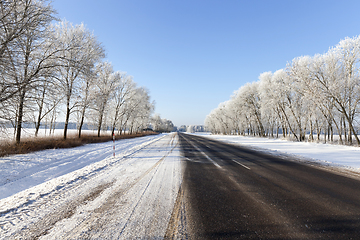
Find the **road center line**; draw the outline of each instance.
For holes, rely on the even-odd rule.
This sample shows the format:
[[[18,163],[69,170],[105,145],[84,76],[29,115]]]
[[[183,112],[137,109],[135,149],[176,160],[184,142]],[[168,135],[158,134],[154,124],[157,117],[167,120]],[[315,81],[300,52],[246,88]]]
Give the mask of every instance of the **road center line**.
[[[197,146],[194,145],[195,148],[204,155],[207,159],[213,163],[216,167],[221,168],[221,166],[219,165],[213,160],[204,152],[200,150]]]
[[[234,162],[249,170],[250,170],[250,168],[241,163],[236,160],[233,159]]]
[[[209,161],[213,163],[216,167],[220,168],[222,167],[213,160],[204,152],[199,148],[196,146],[191,142],[186,139],[185,139],[187,142],[191,144],[194,148],[205,156]]]

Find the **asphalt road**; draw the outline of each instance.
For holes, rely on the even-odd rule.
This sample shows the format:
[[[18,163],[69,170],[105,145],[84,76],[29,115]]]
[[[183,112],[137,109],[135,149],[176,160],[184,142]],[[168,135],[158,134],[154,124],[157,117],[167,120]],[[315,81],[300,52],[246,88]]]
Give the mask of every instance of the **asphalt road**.
[[[318,167],[250,150],[246,148],[223,143],[193,135],[179,134],[182,151],[185,161],[183,182],[172,217],[173,226],[166,237],[170,238],[193,239],[360,239],[360,181],[354,177],[350,177]]]

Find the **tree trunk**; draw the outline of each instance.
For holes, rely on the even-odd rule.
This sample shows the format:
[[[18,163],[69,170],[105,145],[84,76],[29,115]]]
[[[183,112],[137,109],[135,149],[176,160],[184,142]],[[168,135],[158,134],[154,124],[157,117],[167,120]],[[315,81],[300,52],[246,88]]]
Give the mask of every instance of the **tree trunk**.
[[[64,130],[64,139],[68,138],[67,137],[67,132],[69,120],[70,112],[70,103],[68,98],[67,102],[66,111],[66,116]]]
[[[347,134],[346,122],[344,118],[342,118],[343,122],[344,130],[344,136],[345,142],[347,145],[348,141]]]
[[[121,136],[122,134],[123,128],[122,123],[122,119],[119,125],[120,129],[119,128],[120,134]]]
[[[98,129],[98,133],[97,136],[100,137],[101,126],[102,124],[103,115],[102,113],[99,117]]]
[[[111,135],[113,136],[115,132],[115,123],[112,127],[112,131]]]
[[[38,135],[39,127],[40,129],[41,115],[40,115],[42,112],[42,108],[43,107],[39,108],[39,114],[38,119],[36,123],[35,130],[35,137],[39,136]]]
[[[284,109],[282,107],[281,109],[283,113],[285,118],[290,130],[293,134],[295,137],[298,142],[299,140],[299,139],[295,132],[293,130],[290,123],[288,118],[286,114]]]
[[[349,142],[351,145],[352,141],[352,134],[354,134],[354,136],[357,142],[357,145],[360,145],[360,140],[357,135],[355,131],[352,122],[353,124],[353,121],[349,115],[346,111],[345,107],[336,100],[338,99],[335,99],[338,103],[340,106],[342,110],[343,115],[346,119],[348,123],[349,129]]]
[[[46,91],[46,85],[45,85],[46,83],[44,82],[42,94],[41,99],[41,101],[39,107],[38,118],[35,128],[36,126],[35,137],[39,136],[38,135],[38,132],[39,130],[42,117],[42,113],[44,102],[45,95]]]
[[[38,132],[40,127],[41,117],[42,112],[43,108],[43,101],[44,101],[42,98],[41,103],[39,107],[38,118],[38,119],[36,123],[36,124],[35,128],[36,126],[35,137],[39,136],[38,135]]]
[[[22,122],[23,120],[23,111],[25,95],[25,90],[24,88],[21,92],[19,101],[18,116],[17,122],[16,135],[16,143],[19,144],[21,139]]]
[[[315,122],[316,123],[317,137],[317,141],[320,141],[320,134],[321,130],[319,126],[317,119]]]
[[[82,128],[84,121],[85,113],[86,109],[85,106],[82,110],[82,114],[80,123],[79,128],[78,138],[81,138],[81,134]]]
[[[310,122],[310,132],[309,139],[312,143],[313,139],[313,127],[311,119]]]
[[[352,145],[352,128],[350,127],[350,123],[349,125],[348,140],[349,144]]]
[[[52,111],[53,111],[50,122],[50,134],[49,134],[50,136],[52,131],[54,134],[54,131],[56,123],[56,108],[54,107]]]

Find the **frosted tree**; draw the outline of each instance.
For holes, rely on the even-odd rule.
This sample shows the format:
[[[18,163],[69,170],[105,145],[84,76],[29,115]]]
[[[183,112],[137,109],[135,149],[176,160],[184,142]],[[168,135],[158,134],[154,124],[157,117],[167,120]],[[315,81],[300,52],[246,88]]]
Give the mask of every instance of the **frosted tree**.
[[[38,136],[39,129],[41,124],[41,121],[56,108],[61,100],[60,98],[60,94],[58,92],[58,88],[55,81],[50,77],[47,77],[43,79],[43,80],[34,90],[34,98],[36,105],[37,110],[37,114],[35,122],[35,136]]]
[[[0,2],[0,73],[0,103],[9,99],[10,99],[20,92],[26,86],[31,83],[30,79],[20,82],[15,80],[19,72],[14,72],[15,65],[22,64],[15,61],[18,57],[19,51],[24,50],[22,46],[26,40],[39,42],[37,41],[42,38],[41,31],[46,28],[50,21],[54,20],[54,11],[52,7],[49,3],[51,1],[39,0],[5,0]],[[30,42],[27,42],[27,46],[29,47]]]
[[[119,80],[114,90],[112,101],[113,114],[112,127],[112,134],[114,134],[116,126],[118,125],[122,126],[122,120],[123,120],[126,113],[127,108],[125,107],[128,102],[133,98],[136,93],[135,88],[136,90],[136,85],[134,81],[133,80],[132,76],[128,76],[119,72]],[[122,131],[120,131],[121,135]]]
[[[135,93],[127,105],[127,117],[124,124],[129,130],[129,134],[133,133],[135,129],[138,131],[142,129],[142,128],[146,128],[150,120],[150,114],[151,116],[153,109],[154,111],[154,105],[150,101],[150,97],[147,89],[140,87],[135,90]]]
[[[310,77],[305,79],[300,83],[302,86],[302,91],[306,99],[312,103],[308,105],[310,134],[309,139],[310,141],[314,140],[313,136],[314,126],[316,126],[317,135],[318,135],[317,139],[319,142],[320,134],[320,130],[319,125],[324,126],[324,123],[320,124],[318,123],[326,121],[329,129],[328,132],[331,133],[331,138],[333,141],[333,126],[334,124],[340,134],[339,135],[340,139],[340,143],[342,143],[342,139],[341,132],[337,119],[337,112],[334,106],[334,102],[332,98],[330,98],[328,94],[324,94],[321,85],[318,83],[322,82],[325,83],[329,76],[332,67],[326,63],[327,59],[327,54],[323,55],[316,55],[312,58],[309,58],[310,61],[309,66]]]
[[[166,119],[162,119],[163,124],[164,128],[163,126],[165,132],[172,132],[174,128],[174,125],[171,120]]]
[[[116,89],[117,85],[121,80],[121,76],[119,72],[114,72],[111,62],[101,62],[96,66],[96,70],[97,74],[95,84],[96,94],[94,99],[94,103],[93,107],[96,113],[97,117],[97,129],[98,133],[97,134],[99,138],[102,126],[106,111],[106,109],[114,91]]]
[[[288,86],[289,81],[288,78],[288,74],[282,69],[276,71],[273,75],[271,80],[272,86],[272,91],[268,93],[270,93],[276,107],[276,111],[281,122],[282,128],[283,137],[286,137],[289,129],[290,132],[296,135],[296,134],[292,126],[292,122],[290,116],[289,107],[289,101],[288,96],[291,96],[291,91]]]
[[[239,89],[239,91],[237,95],[237,101],[244,103],[245,107],[246,107],[247,111],[254,120],[255,121],[253,121],[256,126],[254,129],[255,132],[256,130],[259,136],[264,136],[265,134],[264,128],[263,125],[263,120],[261,114],[260,95],[258,90],[259,86],[259,82],[252,82],[254,83],[249,83]]]
[[[359,74],[360,60],[360,36],[353,38],[347,38],[343,40],[333,49],[329,50],[329,55],[333,55],[338,56],[340,68],[341,77],[337,78],[336,77],[336,81],[332,81],[330,87],[331,91],[331,96],[334,101],[335,105],[338,109],[343,115],[347,122],[349,127],[348,140],[351,145],[352,139],[353,134],[358,145],[360,145],[360,141],[356,131],[354,127],[354,120],[356,115],[359,108],[360,98],[360,78]],[[332,80],[335,78],[330,78]]]
[[[216,128],[216,124],[214,114],[214,110],[212,110],[206,117],[204,122],[206,127],[212,134],[216,134],[218,133]],[[187,126],[184,125],[180,126],[179,131],[184,132],[182,131],[186,131],[186,127]]]
[[[236,103],[235,97],[237,96],[233,95],[230,100],[226,103],[226,115],[231,123],[231,127],[236,134],[244,134],[244,129],[247,127],[245,126],[244,125],[244,113],[242,110],[242,105],[237,102]]]
[[[152,118],[152,122],[153,130],[155,131],[159,131],[161,127],[161,118],[159,114],[155,114]]]
[[[328,132],[330,132],[333,124],[335,125],[339,134],[340,142],[342,142],[342,133],[344,133],[344,140],[351,144],[353,134],[358,144],[359,144],[357,133],[354,127],[354,121],[356,116],[360,98],[359,93],[359,71],[358,67],[359,55],[359,37],[355,38],[348,38],[340,42],[336,47],[331,49],[325,55],[315,55],[312,66],[313,83],[307,83],[307,91],[311,92],[319,109],[327,120],[329,129]],[[335,109],[341,115],[336,114]],[[344,130],[348,127],[348,133]]]
[[[261,114],[263,118],[267,120],[265,122],[268,133],[270,132],[271,136],[273,137],[275,127],[278,129],[278,124],[277,120],[278,120],[277,106],[274,98],[272,95],[273,88],[271,80],[273,76],[271,72],[265,72],[261,74],[260,73],[259,80],[260,80],[259,84],[259,88],[258,88],[261,100],[260,104],[261,108]],[[278,134],[278,130],[277,131],[277,136]]]
[[[82,24],[74,26],[70,23],[66,21],[63,21],[56,25],[55,26],[55,37],[59,48],[64,50],[59,53],[59,58],[61,58],[61,64],[57,70],[57,76],[64,100],[65,104],[65,115],[64,138],[66,140],[69,120],[71,113],[80,105],[79,93],[79,89],[81,89],[81,79],[88,69],[91,69],[100,59],[104,57],[104,51],[100,43],[98,42],[96,37]]]
[[[294,133],[295,138],[300,141],[304,141],[305,137],[308,119],[309,114],[308,110],[310,104],[309,99],[304,97],[304,92],[302,86],[303,86],[303,82],[312,77],[310,71],[311,59],[307,56],[303,57],[295,58],[288,66],[289,77],[287,79],[288,81],[287,85],[289,89],[287,93],[288,105],[290,114],[293,118],[293,128],[298,130],[296,134]]]
[[[16,125],[16,142],[19,143],[21,138],[21,134],[24,112],[26,105],[26,101],[32,97],[31,94],[36,87],[45,79],[50,76],[51,76],[52,70],[56,64],[56,54],[58,51],[54,46],[48,27],[50,23],[54,18],[52,17],[53,11],[51,7],[43,7],[47,10],[45,15],[40,18],[37,22],[37,24],[25,30],[21,36],[13,40],[12,44],[13,44],[14,51],[8,52],[9,58],[9,65],[6,70],[11,73],[11,77],[14,84],[17,102]]]
[[[96,75],[94,68],[88,68],[87,70],[82,73],[82,77],[80,78],[80,82],[81,86],[79,90],[79,97],[78,112],[79,114],[78,137],[81,138],[82,128],[84,124],[86,113],[86,112],[91,106],[92,101],[95,97],[95,92],[93,91],[95,83]]]
[[[230,103],[233,101],[225,101],[227,102],[220,103],[218,107],[215,109],[206,117],[205,124],[213,133],[230,134],[235,130],[234,123],[233,111],[230,107],[229,109]]]
[[[159,114],[155,114],[151,119],[151,125],[153,126],[153,130],[157,131],[158,132],[169,132],[173,131],[174,127],[174,125],[171,120],[166,119],[162,119]]]

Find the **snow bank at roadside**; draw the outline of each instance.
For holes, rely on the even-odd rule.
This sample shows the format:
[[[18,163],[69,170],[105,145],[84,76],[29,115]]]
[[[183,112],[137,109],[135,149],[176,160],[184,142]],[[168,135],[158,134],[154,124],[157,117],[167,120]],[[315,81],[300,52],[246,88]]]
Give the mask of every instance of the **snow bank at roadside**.
[[[293,142],[280,139],[272,139],[256,137],[224,135],[211,135],[207,133],[194,133],[197,135],[207,137],[216,140],[218,140],[229,143],[242,145],[273,154],[280,155],[284,153],[287,154],[303,157],[305,160],[309,160],[323,164],[339,167],[347,168],[355,171],[360,172],[360,147],[355,147],[339,145],[334,145],[317,143],[301,142]]]

